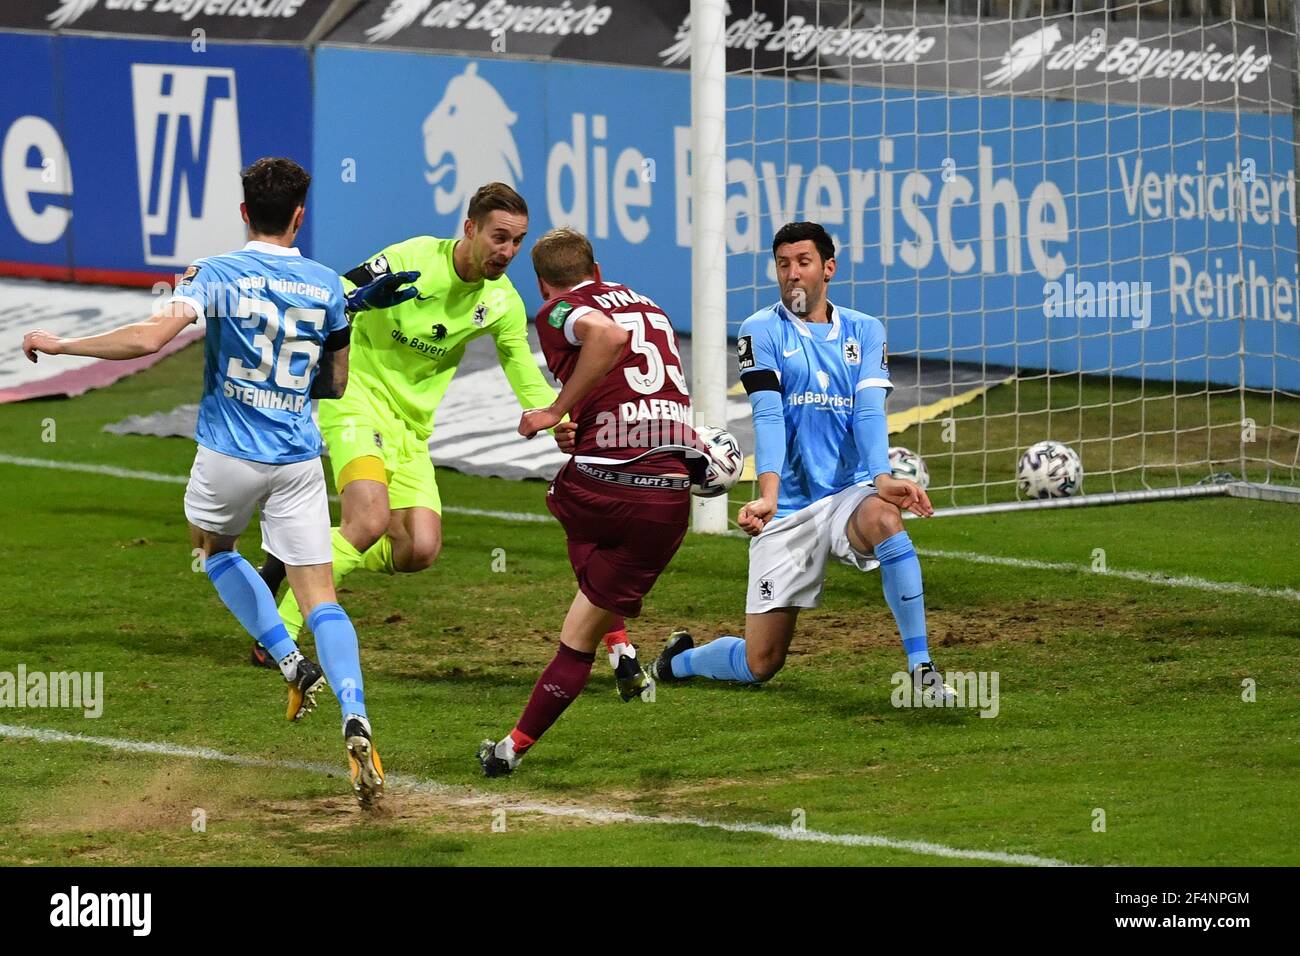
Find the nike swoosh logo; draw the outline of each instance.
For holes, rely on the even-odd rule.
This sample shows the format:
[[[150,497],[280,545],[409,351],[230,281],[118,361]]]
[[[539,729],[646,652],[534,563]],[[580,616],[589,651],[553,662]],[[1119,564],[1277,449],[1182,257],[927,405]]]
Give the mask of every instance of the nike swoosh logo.
[[[795,349],[788,351],[783,350],[783,357],[790,357],[802,350],[798,346]]]
[[[910,601],[915,600],[923,596],[923,592],[921,592],[916,595],[912,596],[902,596],[902,601]]]

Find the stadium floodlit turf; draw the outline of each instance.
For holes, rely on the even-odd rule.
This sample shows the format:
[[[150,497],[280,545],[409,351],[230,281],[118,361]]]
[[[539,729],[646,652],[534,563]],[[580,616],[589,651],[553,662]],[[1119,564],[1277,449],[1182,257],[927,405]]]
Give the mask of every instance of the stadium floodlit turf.
[[[448,513],[443,556],[430,572],[389,578],[356,572],[340,593],[359,630],[376,741],[394,783],[383,814],[362,815],[347,790],[337,708],[331,696],[300,726],[284,722],[281,678],[246,664],[248,642],[194,563],[184,529],[180,484],[1,463],[0,670],[103,672],[105,701],[98,720],[64,708],[0,708],[0,725],[193,748],[271,762],[257,766],[1,732],[0,864],[53,864],[978,864],[1017,855],[1088,865],[1300,864],[1297,644],[1300,508],[1227,498],[912,522],[907,527],[923,555],[932,649],[940,669],[998,672],[998,712],[894,708],[891,678],[904,662],[877,577],[832,568],[822,609],[806,613],[785,671],[760,689],[699,682],[659,688],[655,704],[620,703],[602,653],[586,691],[509,779],[485,781],[473,756],[478,741],[509,729],[552,648],[574,586],[557,524]],[[194,451],[186,440],[103,434],[99,428],[128,414],[167,409],[197,396],[201,353],[193,346],[149,371],[80,398],[0,406],[3,455],[185,476]],[[671,626],[686,625],[701,639],[743,626],[746,544],[738,538],[690,537],[630,629],[644,659],[656,653]],[[442,474],[443,501],[454,507],[544,515],[544,486]],[[1120,577],[1115,571],[1143,571],[1252,586],[1219,591]],[[978,563],[969,554],[1076,565],[1080,570]],[[771,827],[747,832],[652,820],[666,818]],[[249,529],[243,553],[258,558],[256,529]],[[946,850],[988,852],[989,858],[944,857]],[[878,836],[893,842],[832,841],[845,835]]]

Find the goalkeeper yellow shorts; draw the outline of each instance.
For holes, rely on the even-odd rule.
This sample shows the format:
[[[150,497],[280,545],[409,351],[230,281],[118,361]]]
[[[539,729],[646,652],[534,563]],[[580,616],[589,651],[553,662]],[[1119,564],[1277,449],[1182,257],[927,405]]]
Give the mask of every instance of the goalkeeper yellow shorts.
[[[395,510],[416,507],[428,508],[441,514],[441,500],[426,440],[419,437],[401,417],[391,410],[383,398],[353,380],[341,399],[320,401],[318,413],[320,429],[328,451],[336,488],[341,490],[343,477],[353,480],[359,477],[380,479],[379,474],[371,474],[360,459],[371,457],[380,459],[388,488],[390,508]],[[349,469],[353,462],[358,462],[360,466]]]

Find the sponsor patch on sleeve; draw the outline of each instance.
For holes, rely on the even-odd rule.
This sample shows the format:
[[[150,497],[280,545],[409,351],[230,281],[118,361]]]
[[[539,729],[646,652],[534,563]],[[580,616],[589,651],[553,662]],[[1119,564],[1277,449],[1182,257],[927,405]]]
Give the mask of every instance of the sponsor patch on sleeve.
[[[881,362],[880,366],[882,370],[888,371],[888,364],[887,345],[882,341],[881,350]]]
[[[365,262],[344,273],[343,276],[354,286],[359,288],[366,285],[373,280],[390,272],[390,265],[385,255],[379,255],[373,259]]]
[[[738,336],[737,343],[737,354],[738,364],[741,371],[754,368],[756,363],[754,358],[751,335]]]
[[[548,323],[553,327],[558,329],[563,327],[567,317],[573,309],[573,305],[565,301],[561,300],[555,304],[550,313],[548,319]]]
[[[191,264],[185,271],[180,279],[181,283],[187,283],[192,281],[198,274],[201,268],[201,266],[197,264]]]

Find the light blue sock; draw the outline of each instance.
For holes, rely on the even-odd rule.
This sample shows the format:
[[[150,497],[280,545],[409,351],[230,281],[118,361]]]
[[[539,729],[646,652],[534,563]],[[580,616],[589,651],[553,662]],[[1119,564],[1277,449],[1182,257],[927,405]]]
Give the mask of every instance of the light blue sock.
[[[314,635],[320,664],[339,701],[344,718],[351,716],[367,717],[357,637],[353,624],[343,608],[336,603],[322,603],[315,606],[305,620]]]
[[[225,605],[251,635],[268,650],[273,659],[279,662],[298,650],[281,621],[274,596],[253,567],[237,551],[212,554],[205,560],[205,570]]]
[[[751,683],[758,683],[747,665],[745,640],[735,636],[722,636],[704,645],[687,650],[671,659],[673,675],[681,678],[699,676],[715,679]]]
[[[930,660],[927,642],[927,634],[922,576],[918,558],[906,531],[900,531],[874,546],[874,554],[879,561],[884,595],[897,623],[908,662],[909,672],[919,664]]]

